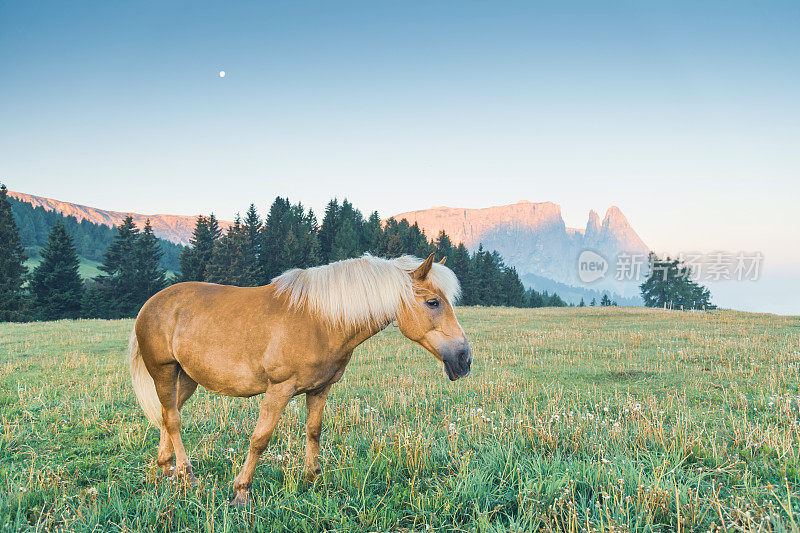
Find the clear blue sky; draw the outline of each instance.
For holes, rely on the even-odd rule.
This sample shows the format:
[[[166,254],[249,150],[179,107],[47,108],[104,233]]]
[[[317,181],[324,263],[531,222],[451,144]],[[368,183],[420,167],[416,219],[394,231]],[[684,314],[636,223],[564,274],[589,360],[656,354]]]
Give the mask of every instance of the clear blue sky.
[[[200,2],[5,2],[0,3],[0,177],[12,189],[109,209],[187,214],[213,211],[227,219],[253,201],[263,210],[275,195],[287,195],[319,210],[331,196],[346,196],[363,210],[377,209],[383,216],[433,205],[480,207],[525,200],[561,203],[568,226],[584,226],[588,210],[618,204],[647,244],[658,250],[762,250],[769,275],[800,279],[800,235],[796,203],[800,197],[800,2],[560,2],[556,3],[467,1],[206,3]]]

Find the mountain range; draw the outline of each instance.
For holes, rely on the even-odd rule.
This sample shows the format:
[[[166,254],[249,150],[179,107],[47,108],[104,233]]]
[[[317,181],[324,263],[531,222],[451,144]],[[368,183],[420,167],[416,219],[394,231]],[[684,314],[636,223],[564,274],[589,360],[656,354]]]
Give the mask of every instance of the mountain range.
[[[649,249],[630,225],[618,207],[612,205],[601,222],[596,211],[590,210],[585,228],[568,228],[562,218],[560,206],[551,202],[536,203],[521,201],[511,205],[474,209],[439,207],[397,214],[394,218],[399,220],[405,218],[411,223],[415,222],[431,237],[443,229],[454,243],[463,242],[473,252],[480,246],[487,250],[497,250],[508,265],[514,266],[525,284],[536,286],[536,277],[549,279],[568,286],[598,291],[608,291],[630,299],[639,293],[638,284],[633,281],[620,281],[616,279],[616,266],[619,255],[626,254],[646,258]],[[584,251],[594,252],[606,260],[608,270],[603,278],[588,283],[582,280],[578,272],[579,259]]]
[[[523,282],[540,290],[551,281],[550,289],[557,288],[560,295],[572,290],[571,301],[578,301],[581,297],[590,298],[607,290],[629,304],[639,296],[636,282],[616,281],[613,269],[617,257],[624,253],[646,256],[648,248],[631,226],[619,208],[613,206],[608,209],[602,222],[595,211],[590,211],[585,228],[568,228],[562,218],[560,206],[551,202],[536,203],[521,201],[511,205],[474,209],[439,207],[397,214],[393,218],[400,220],[405,218],[412,224],[416,222],[429,237],[435,238],[441,230],[445,231],[454,243],[462,242],[473,252],[480,246],[487,250],[497,250],[507,264],[516,268]],[[160,214],[145,215],[136,213],[110,211],[18,192],[9,191],[9,195],[21,201],[82,220],[113,226],[122,222],[127,215],[141,228],[149,217],[155,236],[183,245],[189,245],[198,215],[187,216]],[[578,260],[584,250],[591,250],[607,260],[609,272],[601,279],[586,284],[578,274]],[[221,227],[225,229],[232,223],[220,220]]]
[[[46,210],[59,212],[66,216],[73,216],[79,221],[84,220],[113,227],[122,223],[127,216],[131,216],[134,222],[139,228],[143,227],[147,219],[149,219],[155,236],[184,246],[189,244],[198,217],[197,215],[189,216],[162,214],[147,215],[129,212],[122,212],[110,211],[68,202],[61,201],[14,191],[8,191],[9,196],[37,207],[41,206]],[[219,220],[220,226],[224,231],[230,226],[231,222]]]

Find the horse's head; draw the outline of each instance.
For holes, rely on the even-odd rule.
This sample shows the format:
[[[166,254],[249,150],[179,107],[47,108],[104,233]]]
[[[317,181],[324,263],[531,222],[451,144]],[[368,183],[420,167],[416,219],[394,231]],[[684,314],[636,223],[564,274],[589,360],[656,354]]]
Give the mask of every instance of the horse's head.
[[[397,316],[397,323],[400,330],[406,337],[422,346],[442,362],[446,376],[452,381],[469,375],[472,361],[472,352],[463,330],[455,316],[453,305],[449,298],[455,298],[458,292],[458,284],[453,273],[441,263],[434,263],[432,254],[410,273],[414,297],[402,307]]]

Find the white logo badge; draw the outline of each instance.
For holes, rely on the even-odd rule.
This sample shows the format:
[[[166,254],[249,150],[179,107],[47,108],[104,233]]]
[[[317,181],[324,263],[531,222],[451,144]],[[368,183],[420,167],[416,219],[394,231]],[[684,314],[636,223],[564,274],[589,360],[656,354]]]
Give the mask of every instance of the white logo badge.
[[[602,255],[590,250],[584,250],[580,255],[578,259],[578,276],[581,281],[585,283],[590,283],[603,278],[608,270],[609,266],[607,261]]]

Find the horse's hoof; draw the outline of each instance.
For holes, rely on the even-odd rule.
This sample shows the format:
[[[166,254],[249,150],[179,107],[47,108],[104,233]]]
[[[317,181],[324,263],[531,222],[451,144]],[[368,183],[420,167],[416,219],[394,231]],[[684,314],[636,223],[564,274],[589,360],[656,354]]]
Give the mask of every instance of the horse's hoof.
[[[161,465],[160,476],[161,480],[172,480],[176,473],[174,465]]]
[[[312,469],[306,470],[305,478],[306,477],[307,482],[314,482],[320,475],[321,477],[322,471],[321,469],[318,465],[315,469],[311,470]]]
[[[199,481],[197,479],[194,475],[191,465],[180,468],[177,472],[180,482],[184,485],[190,487],[196,487],[199,485]]]
[[[240,508],[246,507],[249,502],[249,497],[248,492],[244,491],[237,493],[233,500],[230,502],[230,506]]]

